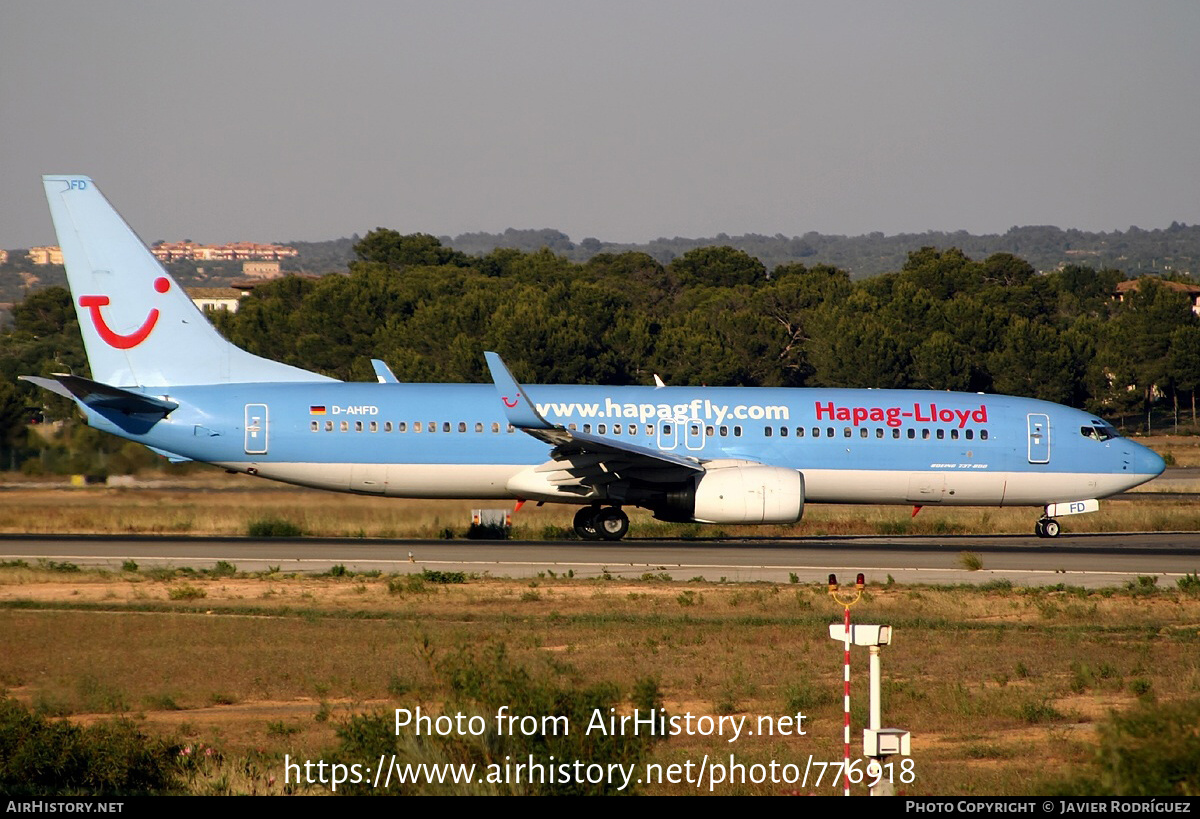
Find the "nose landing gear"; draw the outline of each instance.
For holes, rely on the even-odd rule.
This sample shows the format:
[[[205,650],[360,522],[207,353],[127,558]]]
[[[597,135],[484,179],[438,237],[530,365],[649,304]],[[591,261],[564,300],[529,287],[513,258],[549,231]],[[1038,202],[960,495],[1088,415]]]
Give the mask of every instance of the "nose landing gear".
[[[1060,524],[1054,518],[1048,517],[1044,517],[1035,523],[1035,534],[1041,538],[1056,538],[1060,533]]]
[[[598,507],[593,506],[581,508],[574,517],[573,528],[580,537],[587,540],[597,540],[602,539],[614,541],[620,540],[627,533],[629,526],[629,519],[620,507]]]

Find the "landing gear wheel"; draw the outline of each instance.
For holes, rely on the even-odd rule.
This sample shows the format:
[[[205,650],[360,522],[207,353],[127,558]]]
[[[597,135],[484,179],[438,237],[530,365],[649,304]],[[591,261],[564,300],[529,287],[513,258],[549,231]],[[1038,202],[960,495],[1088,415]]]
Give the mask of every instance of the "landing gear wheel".
[[[1050,518],[1042,518],[1035,525],[1035,532],[1039,538],[1055,538],[1060,534],[1061,528],[1057,520]]]
[[[596,519],[600,510],[595,507],[583,507],[576,512],[573,521],[573,527],[575,531],[583,540],[596,540],[601,538],[601,534],[597,527]]]
[[[629,520],[626,514],[618,507],[610,507],[597,512],[593,519],[593,525],[603,539],[614,541],[620,540],[627,533],[629,526]]]

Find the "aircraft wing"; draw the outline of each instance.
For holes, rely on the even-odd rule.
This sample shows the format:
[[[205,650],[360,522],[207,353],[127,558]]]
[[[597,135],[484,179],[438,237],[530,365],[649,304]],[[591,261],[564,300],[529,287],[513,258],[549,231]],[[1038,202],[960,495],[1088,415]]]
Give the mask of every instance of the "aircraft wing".
[[[631,479],[655,482],[677,482],[691,474],[705,472],[704,467],[698,460],[611,438],[571,430],[548,422],[541,414],[499,356],[493,352],[484,353],[509,423],[535,438],[551,445],[550,461],[535,468],[535,472],[544,473],[549,481],[564,491],[571,491],[572,486],[586,488]]]

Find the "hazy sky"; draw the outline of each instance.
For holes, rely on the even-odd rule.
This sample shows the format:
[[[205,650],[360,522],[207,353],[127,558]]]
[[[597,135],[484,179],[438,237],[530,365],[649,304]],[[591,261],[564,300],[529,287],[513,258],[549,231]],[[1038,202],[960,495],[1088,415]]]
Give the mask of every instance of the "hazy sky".
[[[0,0],[0,248],[26,247],[55,241],[38,177],[43,173],[89,173],[145,240],[318,240],[384,227],[438,234],[548,227],[612,242],[727,233],[1003,232],[1013,225],[1045,224],[1101,230],[1200,222],[1200,2],[1011,1],[636,2],[399,2]]]

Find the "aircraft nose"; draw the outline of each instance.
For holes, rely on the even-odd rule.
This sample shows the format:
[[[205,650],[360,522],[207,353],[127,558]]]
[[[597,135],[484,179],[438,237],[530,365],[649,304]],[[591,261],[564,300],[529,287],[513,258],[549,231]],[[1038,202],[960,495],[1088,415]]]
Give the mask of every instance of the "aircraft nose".
[[[1129,454],[1130,470],[1135,473],[1156,476],[1160,475],[1164,470],[1166,465],[1162,457],[1152,450],[1142,445],[1134,444],[1133,451]]]

